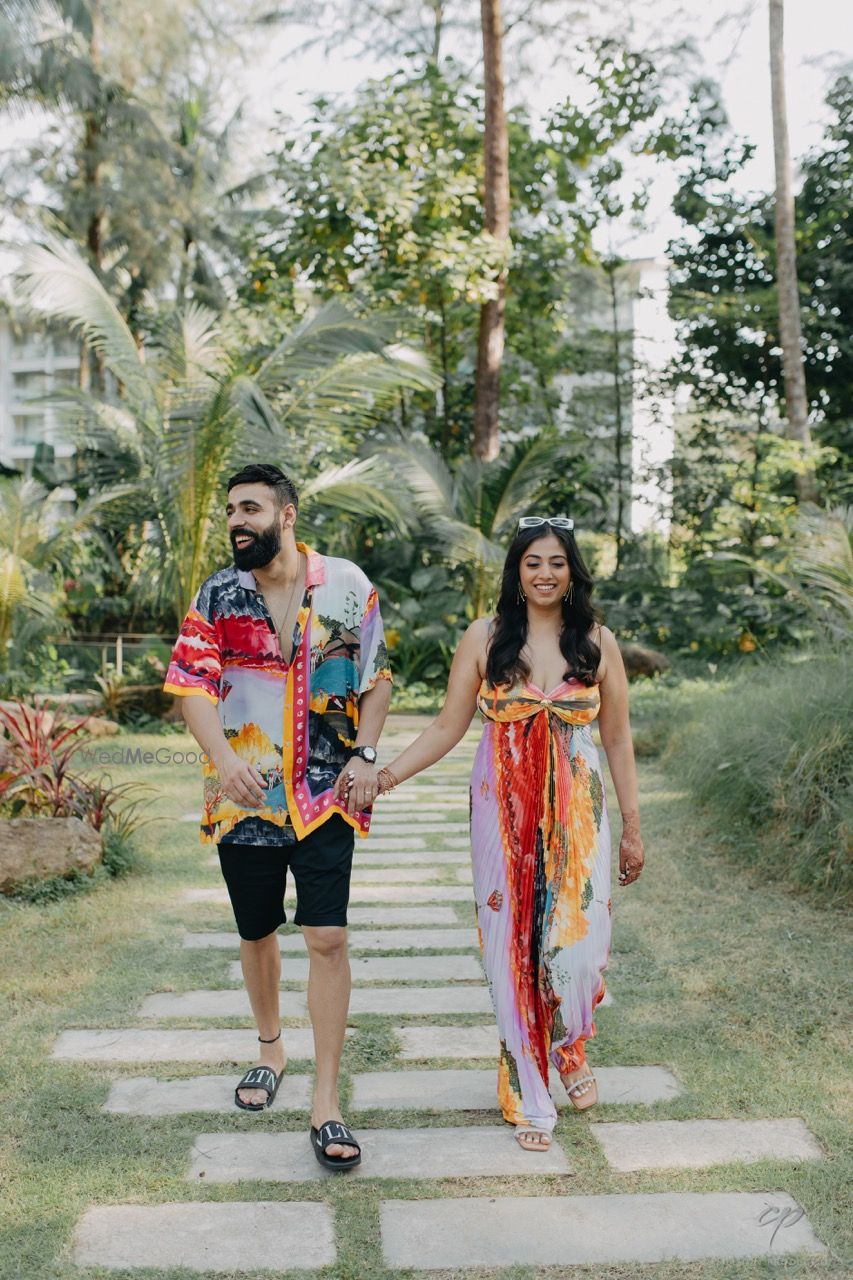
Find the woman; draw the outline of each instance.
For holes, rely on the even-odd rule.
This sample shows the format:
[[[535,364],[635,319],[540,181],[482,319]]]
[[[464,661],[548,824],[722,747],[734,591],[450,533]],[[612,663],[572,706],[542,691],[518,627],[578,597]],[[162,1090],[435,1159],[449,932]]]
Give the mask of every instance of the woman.
[[[610,839],[602,774],[590,727],[596,716],[623,818],[619,882],[625,886],[638,879],[644,860],[639,825],[636,775],[628,713],[627,682],[619,648],[589,600],[593,583],[577,547],[570,518],[523,517],[505,563],[496,618],[476,620],[464,634],[452,664],[444,708],[425,732],[379,774],[380,794],[438,761],[462,739],[477,708],[486,722],[471,776],[471,830],[474,886],[481,945],[501,1042],[498,1088],[501,1109],[525,1150],[548,1149],[557,1114],[548,1087],[549,1062],[557,1068],[574,1108],[584,1111],[597,1101],[597,1085],[585,1059],[584,1042],[596,1033],[592,1012],[603,997],[610,940]]]

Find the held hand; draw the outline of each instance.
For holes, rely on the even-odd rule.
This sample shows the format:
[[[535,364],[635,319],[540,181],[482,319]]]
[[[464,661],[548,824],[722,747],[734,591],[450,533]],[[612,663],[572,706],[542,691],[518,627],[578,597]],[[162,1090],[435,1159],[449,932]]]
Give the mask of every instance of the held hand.
[[[619,884],[628,885],[637,880],[643,868],[645,859],[639,824],[639,816],[635,814],[624,814],[623,819],[623,827],[620,845],[620,863]]]
[[[213,761],[221,782],[224,793],[232,802],[243,808],[261,808],[266,800],[266,789],[263,777],[255,766],[243,760],[229,747],[227,754]]]
[[[357,757],[353,757],[344,767],[335,784],[334,791],[335,799],[352,815],[365,809],[373,803],[379,791],[376,767]]]

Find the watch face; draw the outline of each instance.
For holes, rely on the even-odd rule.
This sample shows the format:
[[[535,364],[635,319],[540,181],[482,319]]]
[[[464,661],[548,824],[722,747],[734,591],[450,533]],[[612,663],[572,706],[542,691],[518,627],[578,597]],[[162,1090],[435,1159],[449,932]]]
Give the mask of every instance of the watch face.
[[[377,758],[377,751],[371,747],[363,747],[359,749],[359,753],[366,762],[373,764]]]

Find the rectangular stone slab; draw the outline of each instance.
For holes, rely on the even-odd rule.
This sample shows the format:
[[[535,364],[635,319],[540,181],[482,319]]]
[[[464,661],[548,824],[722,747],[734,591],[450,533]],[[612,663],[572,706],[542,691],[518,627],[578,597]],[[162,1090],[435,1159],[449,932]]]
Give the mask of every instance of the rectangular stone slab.
[[[354,866],[351,877],[351,883],[355,885],[377,885],[400,884],[424,885],[443,881],[445,877],[444,869],[434,867],[427,863],[414,867],[390,866]],[[471,871],[469,867],[459,866],[450,868],[454,880],[467,878],[471,882]]]
[[[353,1078],[352,1110],[473,1110],[492,1111],[496,1108],[497,1067],[483,1070],[411,1070],[357,1074]],[[595,1067],[600,1104],[649,1104],[676,1097],[681,1091],[678,1081],[667,1069],[654,1066],[634,1067]],[[557,1106],[567,1108],[571,1105],[557,1073],[552,1070],[550,1083],[552,1095]]]
[[[434,949],[450,951],[466,949],[479,949],[477,931],[463,928],[423,929],[391,929],[379,930],[351,929],[348,936],[350,952],[422,950]],[[239,935],[231,932],[215,931],[184,934],[183,945],[185,949],[206,949],[239,950]],[[306,950],[302,932],[278,933],[280,949],[283,954],[296,953],[303,956]]]
[[[152,1077],[136,1077],[114,1081],[102,1110],[109,1113],[156,1116],[184,1114],[196,1112],[233,1113],[235,1109],[234,1092],[241,1074],[234,1072],[228,1075],[207,1075],[177,1080],[165,1080]],[[280,1086],[274,1104],[276,1111],[305,1111],[310,1107],[313,1078],[307,1075],[287,1074]]]
[[[80,1267],[122,1269],[183,1267],[203,1273],[275,1271],[319,1268],[334,1263],[336,1256],[332,1210],[324,1204],[307,1202],[289,1203],[255,1201],[244,1203],[235,1202],[179,1203],[151,1206],[129,1205],[102,1206],[89,1209],[77,1225],[72,1246],[72,1261]]]
[[[470,834],[468,822],[421,822],[416,814],[411,816],[411,821],[394,823],[386,822],[370,827],[374,836],[401,836],[405,837],[411,835],[414,827],[419,835],[426,835],[466,837]]]
[[[409,987],[357,988],[352,991],[349,1008],[351,1014],[363,1013],[397,1015],[476,1013],[490,1013],[492,1007],[486,986],[460,986],[451,987]],[[140,1016],[158,1018],[198,1018],[251,1017],[251,1010],[247,993],[243,989],[223,990],[214,989],[174,993],[157,993],[146,998],[140,1008]],[[305,992],[285,992],[282,999],[282,1016],[299,1018],[307,1016]]]
[[[427,956],[350,957],[350,964],[353,982],[484,982],[483,967],[476,957],[453,955]],[[282,977],[283,982],[304,982],[308,980],[309,965],[308,956],[288,957],[283,960]],[[229,978],[237,983],[243,981],[240,961],[229,964]]]
[[[728,1119],[707,1119],[626,1123],[590,1124],[590,1130],[599,1143],[610,1166],[621,1173],[643,1169],[701,1168],[730,1163],[753,1163],[764,1159],[804,1161],[823,1158],[823,1151],[801,1118],[748,1120]]]
[[[427,1059],[497,1059],[499,1054],[499,1041],[496,1027],[491,1024],[487,1026],[461,1027],[442,1026],[394,1027],[394,1033],[401,1046],[399,1057],[404,1060]]]
[[[433,887],[393,885],[369,885],[355,884],[350,895],[350,901],[356,903],[436,903],[444,901],[470,901],[472,896],[469,886],[439,885]],[[179,896],[180,901],[191,904],[205,903],[229,906],[230,902],[226,888],[212,887],[186,889]],[[288,905],[295,905],[294,890],[289,886],[285,900]]]
[[[530,1156],[520,1148],[509,1125],[497,1128],[475,1127],[405,1130],[396,1129],[360,1130],[356,1134],[362,1146],[363,1161],[353,1172],[354,1176],[372,1178],[401,1177],[419,1179],[530,1175]],[[306,1132],[292,1133],[201,1133],[192,1148],[189,1179],[213,1183],[253,1180],[281,1182],[299,1182],[337,1176],[320,1166],[310,1146]],[[554,1143],[546,1153],[537,1153],[536,1172],[563,1175],[571,1170],[561,1145]]]
[[[380,846],[378,842],[359,853],[357,863],[358,867],[411,866],[442,867],[449,865],[470,865],[470,853],[465,849],[430,849],[426,847],[414,850],[404,849],[397,843],[383,842]]]
[[[389,1268],[425,1270],[523,1265],[566,1267],[583,1264],[640,1264],[682,1259],[767,1257],[800,1252],[819,1254],[827,1252],[797,1204],[786,1192],[771,1191],[750,1193],[720,1192],[434,1199],[429,1201],[391,1200],[379,1204],[384,1261]],[[771,1242],[772,1232],[784,1214],[784,1222]]]
[[[382,926],[459,925],[459,918],[454,908],[440,905],[420,906],[381,906],[377,905],[368,907],[355,905],[348,907],[347,916],[349,925]],[[473,903],[470,910],[473,917]]]
[[[120,1062],[222,1062],[245,1063],[247,1067],[256,1060],[258,1045],[255,1031],[240,1029],[150,1029],[75,1030],[61,1032],[50,1055],[55,1059],[66,1060]],[[284,1030],[284,1038],[290,1059],[314,1059],[313,1035],[310,1028]]]

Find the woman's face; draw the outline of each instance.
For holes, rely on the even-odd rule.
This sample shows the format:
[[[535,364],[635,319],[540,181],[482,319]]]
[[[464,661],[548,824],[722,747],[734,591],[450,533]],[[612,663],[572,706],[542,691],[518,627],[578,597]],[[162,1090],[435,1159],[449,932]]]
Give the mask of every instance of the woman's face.
[[[552,604],[561,606],[563,597],[569,589],[570,573],[567,554],[564,544],[551,532],[532,542],[522,556],[519,571],[521,588],[529,602],[544,607]]]

